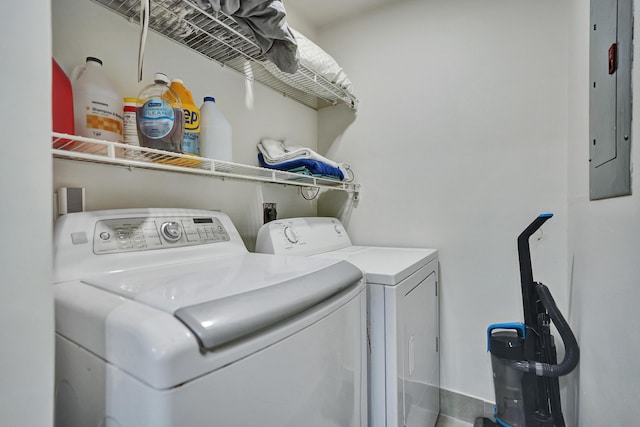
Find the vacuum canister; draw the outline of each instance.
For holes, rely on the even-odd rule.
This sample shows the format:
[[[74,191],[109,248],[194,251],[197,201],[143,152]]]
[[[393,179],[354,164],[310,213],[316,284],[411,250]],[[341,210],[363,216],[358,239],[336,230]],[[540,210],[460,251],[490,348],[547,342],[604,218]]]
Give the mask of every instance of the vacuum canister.
[[[508,425],[514,427],[525,427],[525,416],[522,385],[522,377],[524,373],[511,367],[511,362],[524,359],[524,339],[515,331],[491,331],[490,340],[490,349],[496,400],[496,418]]]

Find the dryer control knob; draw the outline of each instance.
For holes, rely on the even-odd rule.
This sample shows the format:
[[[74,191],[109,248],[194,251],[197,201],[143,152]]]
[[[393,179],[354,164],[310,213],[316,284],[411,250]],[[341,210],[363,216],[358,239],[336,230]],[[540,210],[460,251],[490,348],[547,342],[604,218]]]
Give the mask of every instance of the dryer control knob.
[[[161,232],[163,236],[167,241],[171,242],[175,242],[179,240],[182,234],[182,230],[181,229],[180,224],[174,221],[167,221],[161,225]]]
[[[290,243],[294,243],[294,244],[298,242],[298,237],[292,228],[288,226],[284,228],[284,234],[287,239]]]

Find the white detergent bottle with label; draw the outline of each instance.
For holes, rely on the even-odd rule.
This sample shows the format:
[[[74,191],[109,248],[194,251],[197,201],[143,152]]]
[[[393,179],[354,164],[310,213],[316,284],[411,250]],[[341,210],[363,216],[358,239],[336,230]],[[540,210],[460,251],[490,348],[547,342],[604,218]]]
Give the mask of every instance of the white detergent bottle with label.
[[[104,72],[101,59],[87,56],[85,64],[75,67],[72,73],[72,84],[74,107],[74,127],[77,135],[109,141],[121,142],[123,131],[123,99],[115,86]]]
[[[217,106],[213,97],[205,97],[200,110],[201,131],[200,136],[200,149],[202,157],[225,161],[232,162],[232,130],[231,126],[223,114]]]

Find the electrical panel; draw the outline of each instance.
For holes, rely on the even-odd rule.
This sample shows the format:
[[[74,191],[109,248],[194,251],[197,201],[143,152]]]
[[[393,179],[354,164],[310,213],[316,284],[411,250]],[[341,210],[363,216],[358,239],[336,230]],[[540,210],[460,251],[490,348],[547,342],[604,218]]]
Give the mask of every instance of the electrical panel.
[[[633,31],[632,0],[591,0],[590,35],[590,91],[589,134],[590,156],[590,199],[595,200],[631,194],[630,146],[631,142],[631,91],[632,43]]]

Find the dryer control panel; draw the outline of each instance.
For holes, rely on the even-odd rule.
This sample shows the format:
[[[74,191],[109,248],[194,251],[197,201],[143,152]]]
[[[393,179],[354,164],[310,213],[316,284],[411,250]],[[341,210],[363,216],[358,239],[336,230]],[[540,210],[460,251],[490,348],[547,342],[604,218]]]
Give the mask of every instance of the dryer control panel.
[[[256,252],[263,253],[298,255],[314,255],[351,246],[351,241],[342,223],[337,218],[321,217],[308,217],[306,218],[292,218],[272,221],[263,225],[258,233],[256,244]]]
[[[93,250],[95,254],[99,254],[119,252],[138,251],[162,248],[166,246],[176,247],[228,241],[230,240],[229,235],[219,220],[214,217],[175,217],[153,218],[138,217],[140,218],[124,218],[101,220],[96,223],[93,239]]]

